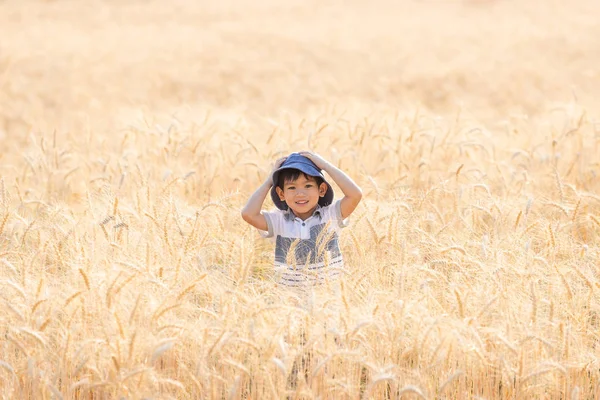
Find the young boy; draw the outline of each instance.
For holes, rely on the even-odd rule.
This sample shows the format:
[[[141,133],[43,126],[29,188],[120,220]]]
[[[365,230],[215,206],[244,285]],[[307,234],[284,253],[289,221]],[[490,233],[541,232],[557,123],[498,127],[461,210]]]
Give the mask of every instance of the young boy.
[[[275,240],[275,267],[280,273],[279,284],[290,287],[290,293],[296,295],[302,308],[311,313],[317,309],[324,313],[325,329],[335,329],[339,315],[339,288],[337,278],[344,267],[344,262],[339,246],[339,231],[347,225],[346,220],[356,208],[362,197],[362,191],[346,174],[316,154],[308,152],[299,152],[277,160],[273,170],[267,179],[252,195],[242,211],[242,218],[260,231],[263,236]],[[308,351],[299,361],[295,360],[288,381],[292,388],[296,387],[299,367],[303,370],[305,378],[308,382],[312,351]],[[325,170],[345,194],[343,198],[334,202],[333,190],[320,171]],[[260,210],[269,191],[277,210],[268,212]],[[299,335],[295,335],[303,346],[306,340],[305,329],[294,320],[290,327],[294,331],[299,327]],[[329,295],[327,290],[314,289],[333,289]]]
[[[362,197],[362,191],[346,174],[317,154],[309,152],[301,152],[292,154],[276,161],[274,168],[267,180],[253,193],[242,211],[242,216],[245,221],[259,230],[264,238],[272,238],[275,242],[275,267],[280,273],[279,284],[299,289],[304,294],[309,293],[313,290],[302,290],[335,281],[344,267],[344,262],[339,246],[339,231],[347,225],[346,220],[356,208]],[[334,202],[334,191],[320,170],[327,172],[343,192],[344,197]],[[269,212],[260,210],[269,191],[277,210]],[[306,308],[312,309],[312,302],[303,295],[303,301],[309,301]]]

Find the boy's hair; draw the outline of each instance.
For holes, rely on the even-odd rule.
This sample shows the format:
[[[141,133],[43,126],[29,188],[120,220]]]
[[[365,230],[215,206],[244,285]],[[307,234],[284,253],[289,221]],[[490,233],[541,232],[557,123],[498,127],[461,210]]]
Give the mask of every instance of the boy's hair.
[[[320,176],[313,176],[309,175],[297,169],[288,168],[290,169],[284,169],[280,171],[278,178],[277,186],[283,190],[285,182],[294,181],[299,178],[301,174],[307,179],[313,178],[319,187],[324,181]]]

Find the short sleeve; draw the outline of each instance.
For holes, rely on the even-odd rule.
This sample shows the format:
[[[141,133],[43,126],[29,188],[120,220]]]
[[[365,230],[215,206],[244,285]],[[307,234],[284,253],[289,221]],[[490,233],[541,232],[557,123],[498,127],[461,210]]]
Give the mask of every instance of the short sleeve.
[[[328,219],[332,221],[333,226],[337,229],[346,228],[349,224],[348,219],[343,219],[341,213],[341,200],[337,200],[326,208],[326,215]]]
[[[267,223],[268,230],[266,231],[259,230],[260,235],[264,238],[272,238],[276,237],[279,233],[281,229],[281,213],[274,211],[276,212],[261,211],[261,214],[264,216]]]

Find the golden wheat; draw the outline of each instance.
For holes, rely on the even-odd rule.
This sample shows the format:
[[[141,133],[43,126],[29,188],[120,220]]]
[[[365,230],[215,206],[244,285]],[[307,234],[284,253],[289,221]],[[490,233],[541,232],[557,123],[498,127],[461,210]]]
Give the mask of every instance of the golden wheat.
[[[0,336],[0,398],[177,398],[186,399],[323,398],[359,399],[384,398],[596,398],[599,390],[594,333],[598,331],[598,275],[595,265],[600,237],[597,133],[599,80],[595,37],[600,36],[594,0],[563,2],[403,2],[323,4],[312,1],[284,5],[273,0],[203,3],[181,0],[167,6],[158,2],[92,2],[97,12],[87,13],[83,3],[33,1],[0,3],[0,34],[6,38],[0,59],[0,190]],[[365,196],[340,238],[346,266],[339,292],[321,293],[320,306],[310,311],[297,307],[293,295],[278,285],[271,266],[273,247],[239,218],[239,209],[267,175],[273,159],[304,148],[319,152],[359,182]],[[318,252],[324,255],[329,234],[318,236]],[[338,199],[343,192],[331,181]]]

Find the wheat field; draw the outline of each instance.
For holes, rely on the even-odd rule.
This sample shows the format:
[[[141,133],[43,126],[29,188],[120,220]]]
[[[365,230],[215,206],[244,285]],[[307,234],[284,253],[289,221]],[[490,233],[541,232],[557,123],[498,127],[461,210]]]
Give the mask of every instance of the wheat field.
[[[600,271],[598,267],[600,230],[599,155],[600,121],[600,29],[597,0],[473,0],[277,1],[7,0],[0,2],[0,388],[1,399],[587,399],[600,398]],[[314,149],[353,177],[365,194],[340,241],[349,272],[342,281],[340,316],[335,329],[323,329],[327,316],[319,309],[309,313],[295,306],[288,293],[273,282],[272,246],[241,219],[240,210],[279,156],[303,149]]]

